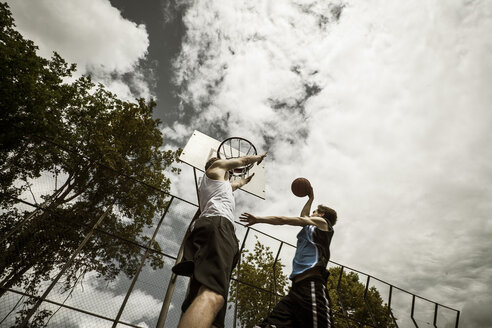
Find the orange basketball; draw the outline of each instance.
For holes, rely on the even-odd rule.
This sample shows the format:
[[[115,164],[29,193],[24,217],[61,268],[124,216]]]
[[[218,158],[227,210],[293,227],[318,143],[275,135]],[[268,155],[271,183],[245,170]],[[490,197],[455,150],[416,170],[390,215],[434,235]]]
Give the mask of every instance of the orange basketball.
[[[311,190],[311,185],[309,181],[305,178],[299,177],[301,178],[297,178],[292,182],[291,187],[293,194],[299,197],[304,197],[310,194]]]

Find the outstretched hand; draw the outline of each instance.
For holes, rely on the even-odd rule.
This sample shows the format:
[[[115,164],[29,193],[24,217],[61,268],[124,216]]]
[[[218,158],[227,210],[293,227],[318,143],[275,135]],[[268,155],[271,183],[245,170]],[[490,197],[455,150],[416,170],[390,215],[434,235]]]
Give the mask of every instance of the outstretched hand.
[[[245,182],[245,184],[249,183],[255,174],[254,172],[253,174],[252,174],[246,178],[244,178]]]
[[[263,153],[265,154],[260,155],[260,159],[257,161],[257,165],[259,165],[267,155],[267,152]]]
[[[254,215],[247,213],[243,213],[239,218],[241,222],[247,223],[246,226],[250,226],[256,223],[257,223],[257,219]]]

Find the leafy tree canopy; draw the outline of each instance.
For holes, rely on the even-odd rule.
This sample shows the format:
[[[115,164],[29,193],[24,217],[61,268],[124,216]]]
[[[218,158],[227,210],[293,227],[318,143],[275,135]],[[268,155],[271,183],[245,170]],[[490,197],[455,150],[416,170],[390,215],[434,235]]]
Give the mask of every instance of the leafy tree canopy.
[[[363,283],[359,281],[359,276],[354,272],[349,272],[343,271],[340,278],[341,267],[333,267],[329,269],[330,274],[327,285],[332,303],[332,309],[337,315],[334,316],[335,327],[379,327],[392,328],[397,327],[390,316],[387,304],[385,304],[379,292],[375,287],[371,287],[366,291],[366,287]]]
[[[166,207],[165,192],[169,191],[170,181],[165,175],[166,170],[178,171],[172,166],[180,151],[161,151],[163,139],[159,128],[160,121],[151,118],[155,102],[142,99],[132,102],[120,100],[101,84],[95,85],[89,76],[73,78],[76,66],[67,64],[56,52],[49,60],[38,56],[36,45],[16,31],[13,18],[7,4],[0,3],[0,148],[0,237],[2,241],[0,259],[0,286],[6,288],[21,286],[29,293],[36,293],[41,281],[49,279],[50,273],[63,265],[77,248],[89,230],[108,207],[112,209],[99,227],[130,242],[126,242],[103,233],[95,233],[66,274],[65,281],[67,290],[86,272],[95,271],[107,279],[114,279],[121,271],[132,277],[141,258],[140,248],[133,243],[146,244],[149,239],[143,232]],[[39,197],[39,177],[49,177],[53,185]],[[28,199],[38,207],[20,211],[16,198]],[[148,259],[153,267],[162,267],[164,261],[154,253]],[[159,245],[155,243],[151,246],[159,250]],[[6,290],[0,289],[0,298]]]
[[[285,266],[279,261],[275,262],[275,258],[270,248],[262,244],[257,239],[253,251],[244,250],[241,256],[241,261],[232,274],[236,277],[239,269],[239,279],[242,283],[231,282],[229,300],[231,302],[237,302],[237,316],[241,324],[241,327],[252,328],[263,320],[278,302],[280,297],[274,295],[275,292],[280,295],[285,295],[287,291],[288,279],[281,269]]]

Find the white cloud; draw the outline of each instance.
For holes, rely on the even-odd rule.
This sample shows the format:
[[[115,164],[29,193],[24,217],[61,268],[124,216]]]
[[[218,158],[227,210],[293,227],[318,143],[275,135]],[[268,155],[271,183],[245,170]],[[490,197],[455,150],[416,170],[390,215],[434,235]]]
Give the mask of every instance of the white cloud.
[[[338,22],[332,9],[337,5],[319,1],[194,1],[184,19],[188,32],[176,63],[176,83],[183,86],[182,98],[196,110],[198,116],[189,130],[215,122],[232,134],[253,138],[260,149],[268,148],[270,155],[267,165],[267,202],[250,202],[258,214],[293,214],[299,211],[303,201],[289,195],[289,184],[297,175],[311,179],[316,191],[316,200],[333,206],[341,214],[332,248],[333,259],[366,272],[444,304],[465,310],[471,307],[469,295],[489,301],[490,286],[485,279],[492,265],[489,237],[492,229],[488,219],[491,210],[492,150],[490,146],[492,115],[488,109],[492,103],[488,86],[492,84],[491,39],[486,37],[492,28],[491,7],[486,1],[421,1],[417,2],[347,1]],[[291,230],[258,226],[292,242],[296,235]],[[472,267],[477,288],[462,283]],[[464,312],[462,325],[478,327]]]
[[[149,43],[148,34],[144,25],[138,25],[123,18],[119,10],[112,6],[108,0],[77,0],[73,1],[53,0],[32,1],[8,0],[18,29],[25,37],[34,41],[40,47],[39,54],[49,58],[54,50],[69,62],[77,64],[79,73],[92,73],[96,80],[105,83],[111,91],[126,99],[131,99],[137,96],[149,97],[150,93],[148,84],[149,76],[143,76],[139,66],[139,61],[145,59]],[[132,74],[130,79],[124,79],[123,74]]]
[[[180,123],[176,121],[171,128],[169,125],[161,129],[161,132],[165,135],[167,139],[170,139],[177,142],[184,143],[185,143],[187,139],[193,132],[192,128],[189,126]]]

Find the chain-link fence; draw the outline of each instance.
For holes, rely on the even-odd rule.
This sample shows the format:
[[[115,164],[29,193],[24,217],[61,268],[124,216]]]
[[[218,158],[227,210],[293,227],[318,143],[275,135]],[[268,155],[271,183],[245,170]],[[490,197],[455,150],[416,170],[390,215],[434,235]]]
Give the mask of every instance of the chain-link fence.
[[[67,194],[69,201],[62,204],[55,203],[61,187],[70,178],[66,175],[49,172],[33,180],[18,181],[17,186],[26,185],[21,194],[3,192],[1,200],[1,247],[4,251],[1,257],[0,294],[0,327],[177,327],[181,313],[180,308],[188,288],[188,278],[172,276],[171,269],[178,257],[181,244],[189,225],[197,210],[196,204],[157,189],[151,185],[67,149],[59,150],[80,158],[80,166],[99,166],[95,173],[101,181],[115,181],[113,186],[111,182],[103,195],[98,189],[92,193],[74,190]],[[329,267],[331,275],[328,285],[332,302],[332,311],[337,327],[458,327],[459,311],[420,297],[356,270],[331,261]],[[230,327],[251,327],[265,316],[288,290],[289,283],[286,274],[290,270],[295,246],[256,230],[236,223],[236,232],[242,252],[242,257],[232,277],[225,326]],[[128,189],[125,194],[120,190],[122,186]]]

